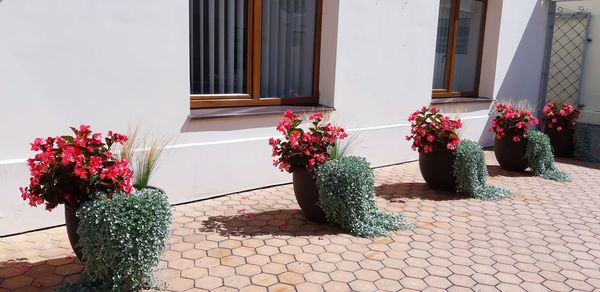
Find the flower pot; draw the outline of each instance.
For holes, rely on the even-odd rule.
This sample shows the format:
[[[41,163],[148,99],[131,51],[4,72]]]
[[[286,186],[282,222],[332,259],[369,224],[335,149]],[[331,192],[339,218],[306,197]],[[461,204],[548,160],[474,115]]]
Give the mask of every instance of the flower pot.
[[[419,151],[419,164],[421,173],[427,184],[430,188],[437,190],[453,192],[456,192],[457,186],[454,174],[454,166],[455,156],[452,150],[445,149],[443,150],[426,153]]]
[[[501,139],[495,139],[494,153],[496,158],[499,163],[501,168],[507,170],[512,171],[523,172],[527,167],[526,151],[527,145],[527,139],[522,139],[518,142],[513,142],[512,137],[506,136]]]
[[[574,128],[566,129],[561,130],[563,131],[558,131],[554,128],[545,127],[544,131],[548,136],[555,156],[560,157],[569,157],[573,156],[575,148],[574,143]]]
[[[300,207],[305,216],[310,220],[317,223],[323,223],[327,222],[325,212],[317,205],[319,196],[316,184],[316,180],[313,176],[312,172],[305,170],[297,170],[293,172],[293,184],[295,196]]]
[[[77,257],[81,262],[82,258],[82,253],[81,248],[79,245],[79,236],[77,232],[79,225],[80,221],[76,214],[77,211],[81,205],[76,203],[76,204],[64,204],[65,216],[65,222],[68,236],[71,246]]]

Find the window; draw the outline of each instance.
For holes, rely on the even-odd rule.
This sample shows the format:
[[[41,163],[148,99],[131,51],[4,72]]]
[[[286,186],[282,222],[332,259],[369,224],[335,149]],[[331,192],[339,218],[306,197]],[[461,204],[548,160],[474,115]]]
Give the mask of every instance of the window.
[[[478,90],[485,18],[487,0],[440,0],[440,5],[433,82],[433,97],[466,97],[478,95]]]
[[[320,22],[322,0],[190,0],[191,75],[191,108],[296,104],[314,104],[318,102],[318,81]]]

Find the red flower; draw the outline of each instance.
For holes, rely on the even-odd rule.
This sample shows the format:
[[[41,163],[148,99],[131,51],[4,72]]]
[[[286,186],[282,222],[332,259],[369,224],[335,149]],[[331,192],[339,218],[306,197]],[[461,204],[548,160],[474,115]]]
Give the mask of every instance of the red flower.
[[[538,122],[537,118],[533,117],[531,113],[527,111],[516,109],[509,105],[503,104],[498,104],[496,107],[498,114],[492,122],[492,126],[490,129],[496,133],[496,139],[501,139],[508,135],[513,137],[513,141],[520,141],[528,132],[530,125],[539,123]]]
[[[461,120],[452,120],[448,117],[442,115],[437,108],[430,108],[424,107],[419,110],[411,114],[408,119],[411,124],[411,135],[405,137],[408,141],[413,140],[412,149],[422,151],[428,153],[439,150],[444,149],[454,150],[460,141],[458,136],[455,131],[463,126]]]
[[[578,118],[581,112],[579,109],[575,109],[572,105],[567,103],[557,104],[553,102],[549,102],[544,106],[542,119],[545,127],[551,128],[562,129],[569,129],[575,126],[577,118]]]
[[[330,124],[320,125],[324,115],[321,113],[312,114],[309,119],[311,122],[307,132],[299,126],[302,122],[299,116],[288,110],[278,124],[276,128],[284,137],[284,141],[279,139],[271,138],[268,143],[272,148],[272,156],[279,157],[272,163],[282,171],[292,172],[299,169],[311,169],[318,165],[324,163],[330,158],[329,153],[329,149],[334,146],[339,139],[343,139],[348,136],[343,129]]]
[[[100,191],[108,194],[121,191],[128,193],[132,191],[131,180],[132,172],[126,160],[120,161],[113,158],[110,148],[113,142],[124,143],[127,139],[126,135],[110,132],[107,138],[108,144],[103,143],[102,135],[98,133],[92,133],[89,126],[83,125],[78,128],[71,128],[75,136],[49,137],[45,139],[37,138],[31,145],[32,151],[38,151],[33,158],[27,160],[31,175],[29,186],[20,188],[21,196],[24,200],[28,200],[31,206],[37,206],[43,204],[49,212],[59,204],[85,200],[89,199],[91,194]],[[92,177],[100,173],[100,177]]]
[[[311,115],[309,119],[312,120],[317,120],[319,121],[323,119],[323,113],[319,112],[317,113],[315,113]]]

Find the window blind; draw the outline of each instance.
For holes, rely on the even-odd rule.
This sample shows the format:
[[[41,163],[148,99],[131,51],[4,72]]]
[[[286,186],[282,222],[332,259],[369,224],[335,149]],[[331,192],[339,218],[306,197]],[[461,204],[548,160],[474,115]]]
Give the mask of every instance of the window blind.
[[[192,61],[199,65],[192,68],[192,92],[198,94],[240,94],[247,93],[247,83],[246,79],[247,65],[247,0],[200,0],[191,2],[193,15],[192,32]]]
[[[282,98],[311,96],[313,88],[313,78],[316,25],[316,0],[271,0],[262,2],[261,43],[261,97],[278,97]]]

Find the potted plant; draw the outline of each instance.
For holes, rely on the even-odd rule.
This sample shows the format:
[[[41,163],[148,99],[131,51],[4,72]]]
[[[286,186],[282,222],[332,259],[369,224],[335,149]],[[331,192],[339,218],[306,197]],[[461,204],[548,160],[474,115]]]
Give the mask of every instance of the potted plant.
[[[272,156],[277,158],[274,162],[274,166],[278,167],[281,171],[285,171],[293,174],[293,183],[296,199],[306,217],[310,220],[321,223],[326,221],[325,212],[317,205],[319,196],[313,171],[315,167],[324,163],[331,158],[329,150],[336,145],[337,140],[348,137],[343,128],[333,126],[329,123],[323,124],[323,113],[312,114],[309,119],[311,123],[307,131],[301,128],[302,118],[288,109],[277,126],[277,130],[283,135],[283,141],[278,138],[272,138],[268,141],[272,148]]]
[[[413,140],[412,149],[419,151],[419,164],[421,173],[428,185],[435,190],[456,191],[456,180],[454,176],[454,164],[455,156],[453,152],[461,140],[455,131],[462,127],[462,123],[460,119],[454,120],[441,114],[435,107],[429,108],[424,106],[409,116],[408,121],[411,122],[411,135],[406,136],[406,140]]]
[[[569,157],[573,156],[575,149],[574,137],[576,121],[580,114],[580,110],[573,107],[573,105],[566,103],[559,104],[552,102],[548,102],[543,109],[543,118],[544,131],[548,136],[555,156],[564,157]]]
[[[527,141],[527,136],[529,129],[529,125],[538,125],[538,119],[532,116],[531,112],[514,108],[510,105],[506,104],[498,104],[496,107],[497,115],[494,119],[489,130],[495,132],[495,143],[494,152],[501,168],[511,171],[523,171],[527,168],[528,164],[526,157]]]
[[[315,169],[317,185],[319,193],[319,205],[324,211],[330,221],[337,224],[344,230],[355,236],[371,238],[379,236],[386,236],[389,231],[404,230],[411,227],[401,214],[384,213],[378,209],[375,198],[374,175],[369,162],[365,158],[354,156],[342,156],[326,162]]]
[[[28,200],[31,206],[45,205],[46,210],[51,211],[59,204],[65,204],[65,221],[70,243],[77,256],[81,259],[81,250],[78,244],[79,238],[77,231],[79,223],[76,213],[82,204],[93,199],[93,195],[99,192],[110,194],[119,192],[129,194],[133,188],[131,181],[132,172],[127,161],[115,158],[110,151],[112,146],[116,143],[122,144],[127,141],[127,136],[109,131],[105,138],[99,133],[92,133],[89,126],[81,125],[79,129],[71,127],[74,136],[68,135],[35,139],[31,146],[31,150],[38,152],[35,156],[27,161],[31,174],[29,186],[20,188],[23,200]]]

